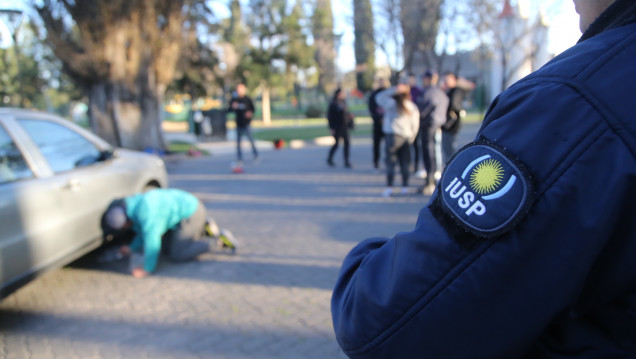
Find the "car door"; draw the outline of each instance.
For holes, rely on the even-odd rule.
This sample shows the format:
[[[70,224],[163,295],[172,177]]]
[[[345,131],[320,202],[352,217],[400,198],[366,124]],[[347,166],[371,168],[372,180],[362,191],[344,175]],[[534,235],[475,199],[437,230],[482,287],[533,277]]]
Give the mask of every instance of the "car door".
[[[52,231],[61,216],[60,208],[61,200],[57,192],[51,190],[51,184],[46,178],[42,180],[38,178],[40,174],[37,161],[30,156],[28,150],[11,136],[8,128],[0,120],[0,281],[0,288],[4,289],[21,280],[33,270],[41,266],[49,260],[49,251],[56,246],[50,238]]]
[[[41,154],[47,161],[57,184],[57,189],[60,195],[64,217],[60,224],[60,232],[65,234],[59,241],[65,245],[64,254],[79,250],[83,247],[95,247],[101,240],[100,218],[108,203],[115,197],[114,188],[119,188],[117,184],[125,175],[114,166],[112,160],[104,157],[104,151],[78,132],[58,121],[40,119],[18,118],[17,121],[33,141]]]

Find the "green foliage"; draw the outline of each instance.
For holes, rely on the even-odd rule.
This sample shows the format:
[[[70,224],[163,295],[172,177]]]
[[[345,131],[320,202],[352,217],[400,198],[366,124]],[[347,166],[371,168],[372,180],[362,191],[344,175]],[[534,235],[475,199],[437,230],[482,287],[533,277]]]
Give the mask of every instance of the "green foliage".
[[[40,70],[37,63],[34,58],[20,51],[16,52],[14,46],[7,49],[0,49],[0,106],[26,107],[27,108],[40,107],[44,104],[43,89],[45,82],[40,74]]]
[[[281,139],[287,142],[294,140],[311,140],[320,137],[331,136],[326,120],[323,120],[323,124],[318,126],[308,126],[290,127],[256,130],[253,136],[257,139],[267,141],[272,141],[276,139]],[[371,124],[367,123],[363,123],[359,125],[356,123],[356,129],[350,134],[353,136],[369,136],[371,133]]]
[[[335,59],[336,55],[334,43],[335,34],[334,33],[332,8],[330,0],[316,0],[315,5],[314,12],[311,19],[312,23],[312,32],[314,40],[315,52],[315,59],[318,69],[319,76],[318,79],[318,86],[323,95],[328,96],[335,90],[336,80]]]
[[[430,53],[434,52],[441,16],[441,8],[443,0],[422,0],[417,2],[406,0],[400,0],[400,19],[404,44],[404,66],[407,71],[411,72],[414,65],[415,57],[416,52],[421,51]],[[425,57],[425,66],[431,68],[436,67]]]
[[[364,92],[370,91],[372,89],[375,72],[375,59],[374,54],[375,50],[374,35],[374,25],[372,7],[370,0],[353,0],[354,12],[355,54],[357,67],[356,72],[356,81],[358,89]]]
[[[305,114],[307,118],[317,118],[322,116],[323,114],[323,106],[313,105],[309,105],[306,110]]]
[[[168,96],[181,93],[188,93],[192,98],[205,97],[212,93],[217,82],[214,69],[220,63],[215,53],[206,42],[210,34],[218,31],[219,25],[213,21],[214,17],[212,11],[203,2],[195,2],[188,10],[187,19],[184,25],[184,37],[186,41],[183,45],[182,54],[178,62],[175,77],[173,81],[168,88]]]

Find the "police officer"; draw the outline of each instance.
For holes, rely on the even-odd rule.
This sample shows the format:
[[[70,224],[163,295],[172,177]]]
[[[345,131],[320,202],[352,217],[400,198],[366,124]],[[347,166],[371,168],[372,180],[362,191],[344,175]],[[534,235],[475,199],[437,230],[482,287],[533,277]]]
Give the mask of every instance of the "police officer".
[[[347,356],[357,358],[636,358],[636,225],[632,217],[636,210],[636,103],[632,100],[636,90],[636,3],[632,0],[574,0],[584,33],[579,43],[501,94],[491,106],[475,142],[460,150],[447,166],[431,202],[421,210],[414,230],[388,239],[367,239],[354,248],[344,261],[332,299],[332,312],[336,337]]]

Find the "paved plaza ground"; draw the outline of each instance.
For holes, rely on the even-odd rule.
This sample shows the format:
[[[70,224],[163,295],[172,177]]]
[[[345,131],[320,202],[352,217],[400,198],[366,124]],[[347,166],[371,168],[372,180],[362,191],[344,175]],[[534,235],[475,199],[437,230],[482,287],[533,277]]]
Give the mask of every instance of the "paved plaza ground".
[[[429,199],[420,195],[386,198],[380,197],[386,178],[371,168],[371,145],[369,139],[356,139],[352,148],[353,170],[343,169],[341,148],[336,156],[337,168],[329,168],[325,163],[328,147],[310,146],[301,149],[263,150],[259,162],[246,164],[245,174],[231,174],[230,163],[234,157],[232,143],[210,145],[213,156],[167,161],[171,186],[192,192],[201,199],[220,225],[231,230],[242,245],[237,254],[216,253],[203,255],[198,261],[182,264],[161,262],[155,275],[141,280],[126,275],[126,261],[104,261],[104,250],[88,255],[72,265],[46,274],[0,302],[0,358],[265,358],[344,358],[334,338],[330,312],[330,296],[343,258],[358,241],[375,236],[389,237],[400,231],[410,231],[414,226],[418,212]],[[478,127],[471,125],[462,133],[462,142],[468,141]],[[413,192],[422,180],[413,179]]]

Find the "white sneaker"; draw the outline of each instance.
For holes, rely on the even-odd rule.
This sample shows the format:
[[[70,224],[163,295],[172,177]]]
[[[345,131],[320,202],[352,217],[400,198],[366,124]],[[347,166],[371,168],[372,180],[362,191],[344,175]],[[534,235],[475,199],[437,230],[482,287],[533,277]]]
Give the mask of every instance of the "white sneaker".
[[[423,179],[427,178],[427,174],[426,171],[422,170],[418,170],[415,174],[415,177],[422,179]]]
[[[434,176],[436,181],[437,181],[438,183],[441,178],[442,172],[440,171],[436,171]]]
[[[401,195],[405,195],[408,194],[408,188],[406,187],[402,187],[400,193]]]
[[[238,242],[230,231],[226,229],[221,229],[217,242],[217,246],[222,249],[225,248],[230,249],[231,253],[235,253],[238,246]]]
[[[216,222],[213,218],[209,217],[208,217],[206,222],[205,227],[206,232],[209,237],[215,237],[219,235],[220,234],[220,230]]]
[[[393,189],[391,188],[387,188],[382,194],[383,197],[390,197],[393,193]]]

